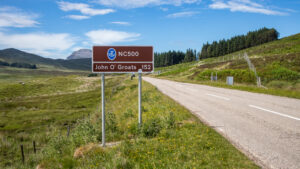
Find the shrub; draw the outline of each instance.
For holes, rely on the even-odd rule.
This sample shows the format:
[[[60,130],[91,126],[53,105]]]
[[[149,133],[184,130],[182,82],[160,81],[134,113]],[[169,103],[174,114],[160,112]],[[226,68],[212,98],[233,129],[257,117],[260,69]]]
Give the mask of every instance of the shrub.
[[[175,126],[175,117],[173,112],[170,112],[170,113],[166,120],[167,128],[174,128]]]
[[[98,75],[94,73],[90,73],[89,75],[88,73],[88,77],[96,77]]]
[[[4,62],[0,60],[0,66],[9,66],[10,64],[6,62]]]
[[[274,80],[280,80],[291,81],[295,81],[299,79],[300,79],[300,74],[297,72],[291,70],[287,68],[282,66],[277,62],[272,62],[274,63],[266,67],[263,71],[262,76],[264,77],[264,81],[268,82]]]
[[[106,128],[108,131],[115,132],[118,130],[117,126],[116,117],[114,113],[113,112],[109,112],[107,113],[106,122]]]
[[[101,133],[97,132],[97,131],[93,125],[91,124],[89,120],[84,120],[80,121],[79,119],[78,123],[79,125],[75,128],[73,133],[71,135],[72,141],[75,146],[75,147],[92,142],[96,142],[97,138],[97,137],[100,133],[101,136]]]
[[[289,86],[290,84],[289,83],[285,81],[281,81],[275,80],[276,81],[272,81],[267,84],[268,87],[279,88],[281,89],[285,87],[285,86]]]
[[[148,137],[154,137],[159,134],[159,133],[162,128],[161,124],[161,120],[159,118],[155,118],[153,119],[152,119],[143,124],[142,130],[143,136]]]

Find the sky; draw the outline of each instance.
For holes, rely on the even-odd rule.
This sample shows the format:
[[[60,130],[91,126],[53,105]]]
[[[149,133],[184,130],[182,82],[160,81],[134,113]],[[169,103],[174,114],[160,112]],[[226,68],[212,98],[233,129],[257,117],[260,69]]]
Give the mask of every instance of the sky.
[[[201,50],[203,43],[227,39],[233,36],[245,34],[249,31],[256,30],[263,27],[274,28],[279,32],[281,38],[295,34],[300,33],[300,0],[84,0],[0,0],[0,49],[10,48],[14,48],[46,57],[56,59],[64,59],[69,56],[72,52],[81,49],[91,49],[93,45],[142,45],[153,46],[156,52],[162,52],[170,50],[179,50],[184,51],[189,48]]]

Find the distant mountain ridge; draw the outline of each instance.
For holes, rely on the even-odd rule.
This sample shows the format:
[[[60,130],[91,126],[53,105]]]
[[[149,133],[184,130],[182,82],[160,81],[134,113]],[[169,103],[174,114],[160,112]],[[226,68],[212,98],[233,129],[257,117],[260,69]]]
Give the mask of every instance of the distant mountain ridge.
[[[91,58],[92,56],[92,50],[88,49],[81,49],[77,51],[74,51],[68,58],[67,56],[67,60],[76,59]]]
[[[33,54],[22,51],[17,49],[11,48],[7,49],[0,50],[0,60],[10,63],[17,62],[17,63],[21,63],[36,64],[38,68],[41,65],[45,65],[52,66],[58,68],[64,69],[85,70],[91,70],[91,59],[87,58],[81,59],[74,59],[70,60],[58,59],[54,59],[46,58]]]

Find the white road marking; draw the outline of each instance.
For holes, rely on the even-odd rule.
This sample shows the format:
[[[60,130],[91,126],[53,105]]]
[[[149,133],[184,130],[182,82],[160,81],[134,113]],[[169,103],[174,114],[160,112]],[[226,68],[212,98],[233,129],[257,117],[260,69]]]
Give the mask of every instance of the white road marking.
[[[249,105],[249,107],[255,108],[261,110],[269,112],[275,114],[285,117],[286,117],[296,120],[300,121],[300,118],[298,118],[284,114],[270,110],[265,109],[254,105]]]
[[[207,95],[218,98],[225,100],[227,100],[227,101],[231,99],[224,97],[211,94],[205,94]]]

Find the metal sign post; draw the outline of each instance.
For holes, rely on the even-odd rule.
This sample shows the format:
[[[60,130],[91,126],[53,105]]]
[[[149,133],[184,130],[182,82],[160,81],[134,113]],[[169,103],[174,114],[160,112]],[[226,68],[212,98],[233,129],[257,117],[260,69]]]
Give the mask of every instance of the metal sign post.
[[[154,55],[152,46],[93,46],[92,69],[92,73],[101,73],[102,79],[102,91],[101,89],[102,97],[102,146],[105,147],[105,73],[138,73],[139,78],[138,81],[138,123],[141,128],[142,122],[142,73],[153,73],[154,67]]]
[[[142,106],[141,108],[142,102],[142,74],[141,72],[143,71],[139,70],[138,77],[139,75],[138,82],[138,107],[139,115],[138,113],[139,118],[138,122],[139,126],[140,128],[142,124]]]
[[[101,87],[102,91],[101,89],[102,101],[102,146],[105,147],[105,75],[106,74],[102,73],[102,78],[101,83],[102,89]]]

